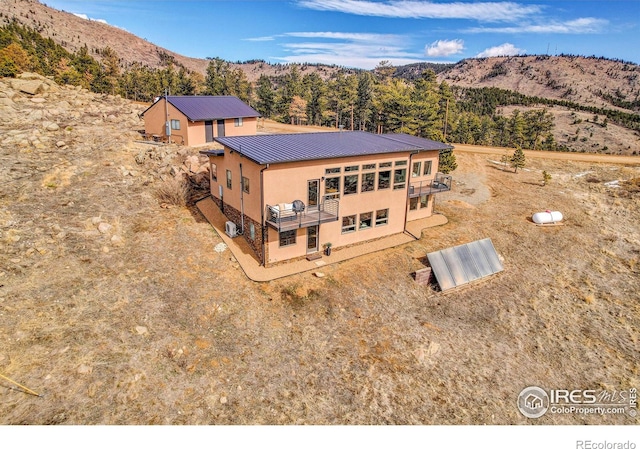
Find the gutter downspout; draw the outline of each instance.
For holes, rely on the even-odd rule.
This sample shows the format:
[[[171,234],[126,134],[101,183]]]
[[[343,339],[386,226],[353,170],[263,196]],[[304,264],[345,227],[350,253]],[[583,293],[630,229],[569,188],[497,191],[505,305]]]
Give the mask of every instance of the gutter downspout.
[[[409,204],[409,194],[411,174],[410,170],[412,170],[412,157],[420,152],[419,149],[418,151],[414,151],[410,153],[407,170],[408,171],[407,178],[407,184],[405,200],[405,208],[404,227],[403,232],[408,233],[413,236],[417,240],[419,240],[419,237],[417,237],[407,231],[407,223]]]
[[[261,213],[261,235],[262,257],[262,266],[266,266],[265,235],[266,226],[265,219],[264,189],[263,174],[265,170],[269,168],[270,164],[266,164],[260,171],[260,187]]]

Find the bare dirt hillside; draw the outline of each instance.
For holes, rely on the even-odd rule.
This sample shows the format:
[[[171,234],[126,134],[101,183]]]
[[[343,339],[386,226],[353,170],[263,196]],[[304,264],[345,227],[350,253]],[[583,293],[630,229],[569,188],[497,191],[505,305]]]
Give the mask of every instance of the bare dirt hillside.
[[[184,56],[158,46],[146,40],[117,27],[93,20],[84,19],[69,12],[61,11],[51,8],[36,0],[2,0],[0,4],[0,23],[6,23],[14,18],[26,25],[37,30],[45,37],[50,38],[73,53],[86,45],[93,56],[99,59],[101,56],[93,51],[103,49],[108,46],[114,50],[125,66],[135,62],[154,68],[164,67],[164,61],[167,56],[191,70],[205,74],[209,60]],[[240,64],[230,61],[231,68],[242,68],[250,82],[255,82],[262,74],[273,76],[287,73],[292,66],[286,65],[275,65],[257,61]],[[317,72],[321,77],[325,78],[338,71],[339,67],[323,66],[304,66],[300,69],[310,72]]]
[[[323,268],[326,278],[317,278],[308,273],[260,284],[249,281],[219,236],[193,207],[175,206],[175,178],[194,178],[201,170],[197,149],[145,144],[139,140],[141,106],[122,99],[59,86],[44,78],[0,80],[0,300],[0,373],[43,396],[35,397],[0,379],[0,424],[640,424],[638,417],[624,415],[547,415],[532,421],[517,411],[516,398],[524,386],[615,391],[639,386],[640,268],[640,167],[621,164],[532,158],[518,174],[503,170],[494,154],[459,152],[453,191],[436,197],[436,211],[447,216],[449,224],[425,231],[421,241]],[[489,280],[448,294],[415,283],[411,274],[424,266],[427,252],[487,237],[492,239],[506,270]],[[532,213],[547,209],[562,210],[565,225],[542,229],[530,221]],[[542,169],[553,175],[549,186],[541,186]]]
[[[462,60],[451,69],[439,74],[438,78],[454,85],[466,87],[494,87],[511,90],[530,96],[570,101],[583,105],[600,107],[615,108],[606,96],[629,102],[636,101],[640,93],[640,67],[636,64],[591,57],[575,56],[546,56],[527,56],[497,57]]]

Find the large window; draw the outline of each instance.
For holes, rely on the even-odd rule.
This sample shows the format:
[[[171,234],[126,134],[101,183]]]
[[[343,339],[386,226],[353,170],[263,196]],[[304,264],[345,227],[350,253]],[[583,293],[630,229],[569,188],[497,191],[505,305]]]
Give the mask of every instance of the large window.
[[[333,178],[325,178],[325,198],[330,199],[339,198],[340,188],[340,177],[335,177]]]
[[[212,163],[211,166],[211,176],[213,181],[216,182],[217,182],[217,165]]]
[[[396,169],[394,172],[394,190],[400,189],[404,189],[405,187],[406,179],[406,175],[407,169],[405,168],[403,169]]]
[[[344,195],[356,194],[357,192],[358,180],[358,175],[346,175],[348,176],[344,176]]]
[[[243,118],[241,117],[237,118],[235,118],[234,123],[235,127],[242,127],[243,125]]]
[[[414,162],[412,168],[412,177],[417,177],[421,175],[421,162]]]
[[[249,194],[250,192],[250,186],[249,179],[243,176],[242,179],[242,186],[243,192]]]
[[[418,197],[411,197],[409,201],[409,209],[412,210],[417,210],[418,206]]]
[[[378,188],[379,190],[391,188],[390,187],[391,171],[387,170],[388,171],[380,171],[378,177]]]
[[[377,210],[376,213],[375,225],[378,226],[384,225],[388,224],[388,219],[389,209],[383,209],[381,210]]]
[[[426,175],[430,175],[432,170],[432,161],[425,161],[424,170],[423,174]]]
[[[375,172],[371,172],[373,173],[365,173],[362,175],[361,192],[365,192],[372,191],[375,189]]]
[[[372,227],[372,212],[369,212],[365,213],[361,213],[360,215],[359,228],[360,230],[367,229]]]
[[[344,216],[342,220],[342,234],[347,233],[354,232],[356,229],[356,215],[352,215],[348,216]]]
[[[232,174],[230,170],[226,170],[226,181],[227,187],[228,189],[232,189]]]
[[[172,119],[171,122],[171,129],[174,130],[180,130],[180,121],[176,119]]]
[[[283,231],[279,233],[279,246],[281,247],[293,245],[296,243],[296,238],[297,230],[290,230],[288,231]]]

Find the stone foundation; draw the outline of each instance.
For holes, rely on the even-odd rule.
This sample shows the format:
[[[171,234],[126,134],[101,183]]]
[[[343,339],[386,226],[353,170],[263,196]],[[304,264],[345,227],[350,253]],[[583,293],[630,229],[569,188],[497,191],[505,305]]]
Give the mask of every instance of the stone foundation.
[[[263,235],[266,239],[266,232],[263,233],[263,228],[261,224],[245,214],[244,215],[244,232],[242,236],[249,245],[257,257],[260,263],[264,263],[262,251],[263,243]],[[238,210],[226,203],[222,203],[219,198],[212,196],[213,200],[227,218],[235,224],[239,232],[241,231],[242,215]],[[251,237],[251,225],[253,225],[254,233],[253,239]]]

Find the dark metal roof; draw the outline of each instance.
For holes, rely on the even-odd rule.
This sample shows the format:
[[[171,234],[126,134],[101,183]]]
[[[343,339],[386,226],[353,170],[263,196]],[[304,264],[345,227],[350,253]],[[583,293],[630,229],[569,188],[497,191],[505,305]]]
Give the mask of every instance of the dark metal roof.
[[[450,145],[404,134],[389,134],[381,135],[360,131],[346,131],[342,132],[333,132],[282,134],[243,136],[219,137],[214,140],[260,164],[312,160],[416,151],[451,149]]]
[[[168,96],[167,98],[170,103],[184,114],[190,121],[198,121],[246,117],[260,117],[259,113],[236,97],[232,96]]]

